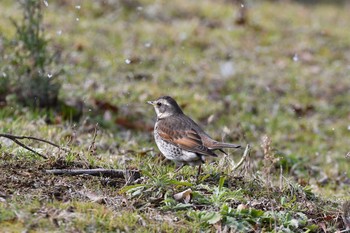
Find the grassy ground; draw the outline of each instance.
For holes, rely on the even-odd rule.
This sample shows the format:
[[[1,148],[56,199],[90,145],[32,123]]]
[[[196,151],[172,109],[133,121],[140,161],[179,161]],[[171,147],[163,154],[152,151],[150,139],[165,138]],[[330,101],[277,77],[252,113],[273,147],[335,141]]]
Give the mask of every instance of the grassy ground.
[[[234,23],[240,8],[227,1],[156,1],[140,0],[136,1],[49,1],[44,10],[45,30],[53,50],[60,51],[66,72],[62,79],[61,99],[67,101],[76,100],[84,105],[82,119],[77,122],[64,121],[60,114],[35,111],[19,106],[10,98],[0,107],[0,127],[4,133],[35,136],[53,141],[72,149],[72,153],[66,154],[47,145],[27,141],[29,145],[50,157],[44,160],[19,148],[8,140],[1,139],[0,184],[0,229],[5,232],[39,232],[56,231],[79,232],[145,231],[168,232],[206,231],[279,232],[331,232],[344,229],[342,204],[349,199],[350,162],[346,155],[350,150],[349,143],[350,56],[349,5],[325,4],[306,5],[289,2],[248,1],[248,22],[242,26]],[[195,181],[195,169],[185,168],[179,173],[174,173],[174,164],[163,161],[154,143],[151,131],[155,118],[154,110],[144,103],[161,95],[171,95],[180,103],[186,113],[199,122],[215,139],[251,145],[250,157],[238,171],[232,172],[232,161],[238,161],[243,154],[243,150],[229,151],[230,156],[207,162],[199,182]],[[44,170],[56,168],[97,168],[140,169],[143,177],[135,182],[119,179],[86,176],[66,177],[47,175]],[[16,32],[9,22],[9,17],[19,19],[21,15],[18,5],[6,0],[1,2],[0,33],[9,38]],[[191,188],[191,196],[184,195],[185,200],[175,200],[173,195]],[[96,122],[100,125],[97,137],[93,140]]]

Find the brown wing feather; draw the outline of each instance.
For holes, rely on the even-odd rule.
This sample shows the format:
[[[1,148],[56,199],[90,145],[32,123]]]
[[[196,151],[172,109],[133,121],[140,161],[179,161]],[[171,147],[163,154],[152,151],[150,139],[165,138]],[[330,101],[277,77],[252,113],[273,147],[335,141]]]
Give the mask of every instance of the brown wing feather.
[[[188,129],[188,126],[184,124],[175,124],[178,126],[176,129],[172,129],[171,125],[164,121],[158,123],[158,132],[160,137],[164,140],[185,150],[204,155],[218,157],[215,153],[203,145],[202,139],[198,133],[192,128]]]

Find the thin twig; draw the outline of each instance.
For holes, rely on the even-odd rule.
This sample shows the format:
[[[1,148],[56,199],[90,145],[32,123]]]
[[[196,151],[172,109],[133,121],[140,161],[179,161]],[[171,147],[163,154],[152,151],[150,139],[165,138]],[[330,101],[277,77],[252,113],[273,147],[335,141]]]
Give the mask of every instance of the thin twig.
[[[250,145],[248,143],[245,149],[244,153],[241,159],[237,164],[232,170],[232,172],[233,172],[239,168],[244,162],[248,156],[249,154],[250,149]]]
[[[21,139],[28,139],[35,140],[47,143],[62,150],[66,152],[70,152],[70,150],[62,147],[54,143],[47,140],[35,137],[29,136],[19,136],[8,134],[0,134],[0,136],[5,137],[12,140],[12,138]]]
[[[8,134],[4,134],[0,133],[0,137],[4,137],[11,140],[20,146],[42,157],[43,158],[47,159],[47,156],[44,155],[30,148],[19,141],[19,140],[24,139],[29,139],[38,141],[46,143],[58,148],[66,152],[69,152],[69,150],[58,145],[54,143],[47,140],[34,137],[30,136],[19,136]]]
[[[20,146],[34,153],[35,154],[39,155],[40,156],[45,159],[47,159],[47,156],[44,155],[30,148],[16,139],[17,138],[7,138],[13,141]]]
[[[46,170],[46,174],[47,173],[55,175],[71,175],[71,176],[87,174],[87,175],[100,176],[112,177],[119,178],[123,178],[127,176],[132,175],[135,179],[140,178],[140,171],[138,170],[127,170],[109,169],[105,169],[99,168],[97,169],[60,169]]]

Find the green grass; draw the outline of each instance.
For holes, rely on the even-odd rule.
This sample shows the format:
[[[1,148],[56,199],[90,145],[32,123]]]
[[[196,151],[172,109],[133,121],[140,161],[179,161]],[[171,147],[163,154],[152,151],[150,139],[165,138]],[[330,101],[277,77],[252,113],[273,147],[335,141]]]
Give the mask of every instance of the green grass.
[[[348,153],[350,80],[348,76],[349,68],[350,35],[348,30],[349,6],[334,4],[303,5],[291,2],[248,1],[248,24],[240,26],[234,24],[238,8],[226,1],[205,0],[201,2],[180,0],[175,2],[139,0],[135,5],[126,0],[115,3],[51,1],[44,9],[45,33],[50,40],[49,49],[60,51],[66,72],[62,77],[61,101],[77,99],[84,103],[83,116],[79,122],[71,122],[57,112],[34,111],[16,104],[14,96],[8,96],[6,105],[0,107],[0,127],[4,133],[33,136],[50,140],[72,149],[72,153],[68,155],[48,145],[30,141],[25,143],[51,157],[48,161],[41,160],[6,140],[0,140],[1,166],[0,175],[3,182],[9,179],[7,173],[24,180],[39,182],[39,187],[8,181],[6,188],[0,188],[0,199],[4,195],[4,201],[0,201],[0,228],[10,232],[29,230],[34,232],[61,231],[107,232],[124,231],[184,232],[190,229],[213,232],[220,227],[250,231],[322,231],[320,223],[325,224],[328,231],[343,230],[341,205],[349,197],[350,161],[344,156]],[[231,175],[229,161],[239,161],[243,151],[229,151],[229,158],[221,157],[206,165],[200,183],[195,182],[195,169],[185,168],[179,173],[174,173],[174,164],[161,161],[151,133],[147,129],[153,125],[155,117],[154,110],[144,103],[161,95],[171,95],[177,100],[187,114],[200,123],[214,139],[252,145],[250,159],[241,170],[242,178],[237,172]],[[128,187],[124,180],[113,180],[97,177],[50,177],[42,171],[57,167],[141,168],[143,177],[134,187]],[[8,17],[19,19],[21,15],[18,5],[8,0],[0,2],[1,9],[6,9],[0,19],[0,34],[10,39],[15,32]],[[271,139],[271,154],[280,160],[271,163],[271,172],[266,174],[263,150],[260,143],[265,134]],[[193,191],[190,203],[177,202],[172,195],[189,188]],[[104,201],[95,203],[85,195],[79,194],[82,190],[104,197]],[[89,151],[97,121],[101,126],[96,138],[94,152]],[[118,108],[114,110],[98,106],[95,101],[102,101]],[[60,195],[49,185],[52,178],[55,182]],[[225,67],[232,70],[225,76]],[[152,147],[154,151],[142,153]],[[19,198],[14,190],[24,197]]]

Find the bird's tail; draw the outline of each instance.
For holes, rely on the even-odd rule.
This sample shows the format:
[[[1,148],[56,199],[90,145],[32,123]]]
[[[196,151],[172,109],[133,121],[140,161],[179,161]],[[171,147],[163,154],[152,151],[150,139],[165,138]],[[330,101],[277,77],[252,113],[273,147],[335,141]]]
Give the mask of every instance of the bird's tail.
[[[214,143],[210,146],[211,149],[215,149],[230,148],[239,148],[242,146],[235,144],[220,142],[216,142]]]

